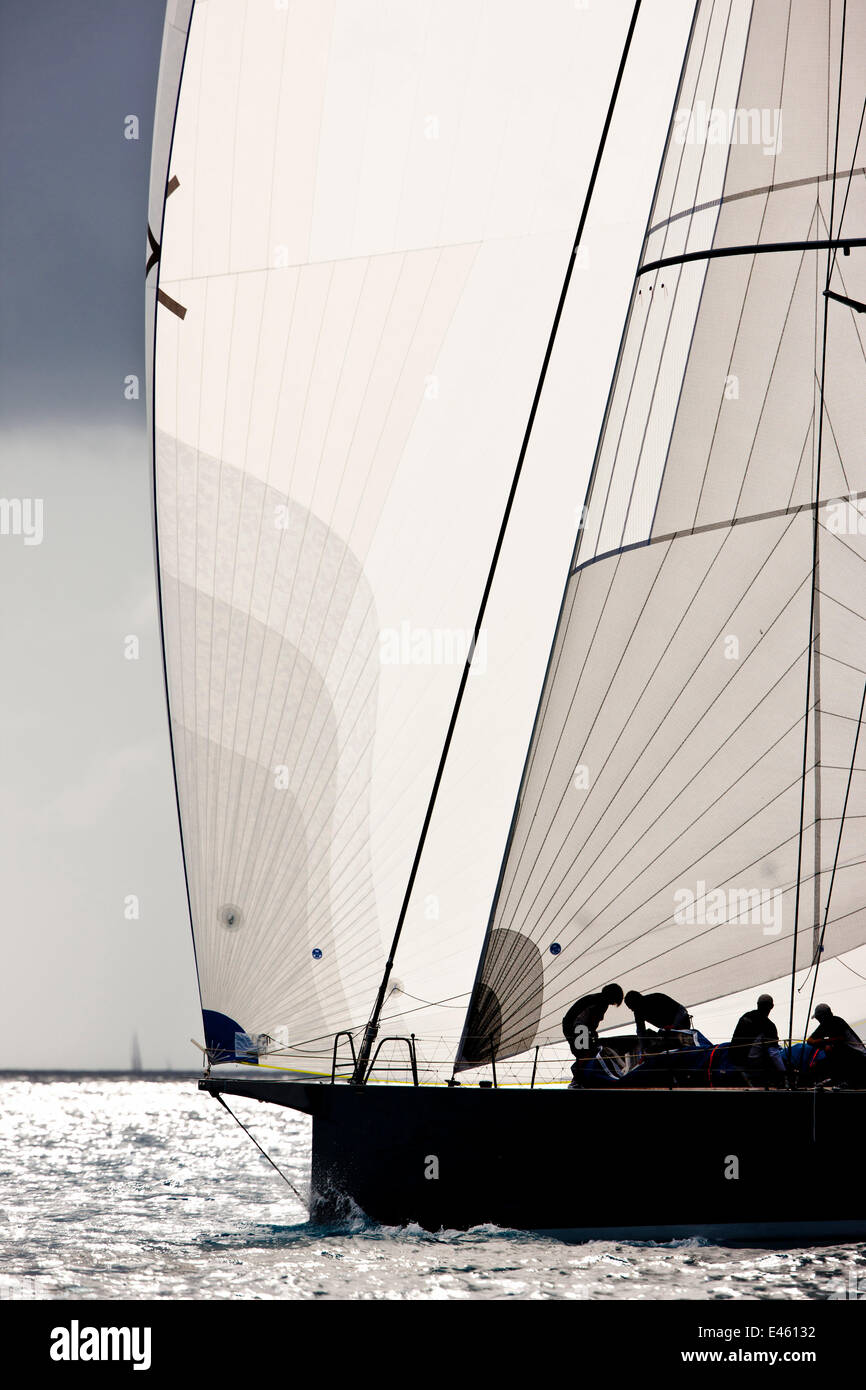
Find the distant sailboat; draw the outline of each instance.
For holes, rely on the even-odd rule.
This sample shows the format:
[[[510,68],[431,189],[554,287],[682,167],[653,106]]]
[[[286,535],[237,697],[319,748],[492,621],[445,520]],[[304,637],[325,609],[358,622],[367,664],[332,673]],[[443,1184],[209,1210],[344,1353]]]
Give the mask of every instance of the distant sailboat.
[[[132,1039],[131,1054],[131,1062],[130,1069],[132,1073],[137,1074],[143,1071],[140,1047],[137,1032],[135,1032]]]
[[[860,1170],[849,1139],[865,1116],[863,1092],[806,1087],[812,1055],[794,1044],[795,989],[866,942],[866,748],[858,741],[866,684],[866,461],[865,0],[701,0],[697,3],[603,426],[477,972],[465,978],[465,927],[420,926],[418,879],[457,757],[471,757],[459,720],[611,116],[581,212],[568,124],[575,6],[568,1],[463,4],[169,0],[151,171],[148,288],[158,578],[177,796],[212,1093],[252,1096],[313,1114],[313,1212],[328,1214],[346,1197],[380,1221],[605,1231],[839,1234],[859,1230]],[[560,1019],[576,996],[614,980],[700,1004],[789,978],[791,1092],[740,1090],[719,1048],[683,1050],[654,1073],[631,1037],[596,1088],[570,1094]],[[457,862],[485,817],[476,803],[442,830]],[[634,6],[611,109],[641,7]],[[462,631],[465,661],[441,656]],[[460,115],[440,128],[435,102]]]

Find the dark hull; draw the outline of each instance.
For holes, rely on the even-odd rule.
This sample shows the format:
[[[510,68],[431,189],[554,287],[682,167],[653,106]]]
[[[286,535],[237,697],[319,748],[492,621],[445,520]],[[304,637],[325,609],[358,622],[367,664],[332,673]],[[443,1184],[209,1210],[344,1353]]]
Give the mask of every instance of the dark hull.
[[[313,1116],[311,1215],[317,1221],[340,1219],[356,1209],[386,1226],[415,1223],[428,1230],[463,1229],[487,1223],[510,1228],[651,1239],[704,1234],[714,1238],[814,1239],[866,1235],[860,1144],[866,1118],[866,1091],[633,1090],[587,1091],[329,1085],[208,1078],[199,1083],[204,1090],[247,1096],[301,1110]]]

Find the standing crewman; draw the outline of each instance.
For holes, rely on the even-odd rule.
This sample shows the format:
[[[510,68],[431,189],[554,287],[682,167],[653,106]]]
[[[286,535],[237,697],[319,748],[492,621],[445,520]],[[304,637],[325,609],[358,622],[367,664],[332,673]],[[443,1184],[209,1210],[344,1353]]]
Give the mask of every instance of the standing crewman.
[[[757,1001],[757,1008],[741,1016],[736,1026],[728,1051],[728,1063],[741,1073],[746,1085],[753,1087],[757,1085],[782,1087],[785,1083],[786,1072],[776,1026],[769,1016],[775,1002],[769,994],[762,994]]]
[[[650,1024],[659,1031],[671,1030],[686,1031],[691,1029],[691,1019],[685,1007],[671,997],[661,993],[642,995],[636,991],[631,991],[625,994],[625,1004],[634,1014],[638,1034],[642,1039],[653,1035],[646,1024]]]
[[[825,1061],[821,1071],[821,1077],[838,1085],[866,1087],[866,1047],[852,1027],[842,1018],[834,1014],[828,1004],[817,1004],[813,1015],[819,1025],[807,1039],[807,1044],[819,1046],[825,1053]]]
[[[581,1062],[595,1055],[598,1047],[598,1029],[607,1010],[611,1005],[618,1006],[623,1002],[623,991],[618,984],[608,984],[599,992],[580,997],[570,1008],[562,1020],[563,1033],[576,1060],[572,1067],[573,1084],[577,1085]]]

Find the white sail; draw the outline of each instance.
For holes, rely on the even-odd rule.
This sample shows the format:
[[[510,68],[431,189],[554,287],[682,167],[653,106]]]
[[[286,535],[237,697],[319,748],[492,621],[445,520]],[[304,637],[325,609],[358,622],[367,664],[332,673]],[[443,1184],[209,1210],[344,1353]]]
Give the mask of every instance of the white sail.
[[[839,832],[866,672],[866,457],[866,315],[866,143],[862,126],[866,83],[866,5],[835,0],[703,0],[698,7],[589,492],[467,1027],[462,1062],[512,1054],[561,1036],[560,1019],[576,996],[615,979],[627,989],[663,989],[692,1006],[811,965],[827,918],[823,955],[836,956],[866,942],[866,746],[860,743],[841,840]]]
[[[572,153],[577,95],[572,77],[579,10],[568,0],[533,7],[515,0],[387,3],[383,0],[196,0],[189,27],[169,166],[154,177],[167,194],[160,248],[154,391],[158,548],[169,706],[196,954],[209,1043],[233,1052],[235,1035],[264,1036],[320,1062],[338,1030],[363,1025],[370,1011],[406,883],[572,240],[581,191]]]

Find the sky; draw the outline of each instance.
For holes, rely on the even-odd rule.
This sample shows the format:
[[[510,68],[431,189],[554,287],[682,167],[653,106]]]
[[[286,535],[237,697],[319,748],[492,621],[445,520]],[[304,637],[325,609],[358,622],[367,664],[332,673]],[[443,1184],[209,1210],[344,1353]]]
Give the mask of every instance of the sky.
[[[151,133],[164,5],[156,0],[3,0],[0,12],[0,498],[41,500],[41,543],[26,544],[24,535],[0,535],[0,591],[2,750],[0,863],[6,912],[0,1068],[125,1068],[137,1033],[145,1068],[197,1067],[201,1023],[180,856],[156,612],[150,474],[144,398],[144,252]],[[575,275],[564,330],[587,401],[577,448],[590,466],[691,16],[692,0],[650,0],[644,8],[587,231],[583,274]],[[632,7],[630,0],[576,1],[588,25],[580,71],[604,109]],[[534,515],[558,526],[566,558],[574,511],[573,482],[568,497],[541,497],[529,476],[522,485],[518,527]],[[564,575],[550,564],[533,599],[554,621]]]
[[[25,544],[23,535],[0,535],[2,764],[0,811],[5,917],[1,1067],[126,1067],[137,1030],[145,1067],[195,1065],[195,1051],[187,1040],[201,1031],[192,950],[185,916],[157,634],[144,392],[144,255],[151,130],[164,9],[159,0],[4,0],[0,10],[0,262],[0,497],[42,499],[42,544]],[[139,660],[126,660],[125,638],[139,638]],[[126,399],[127,376],[142,383],[138,399]],[[125,139],[130,114],[139,118],[138,139]],[[138,920],[124,916],[131,894],[139,899]]]

